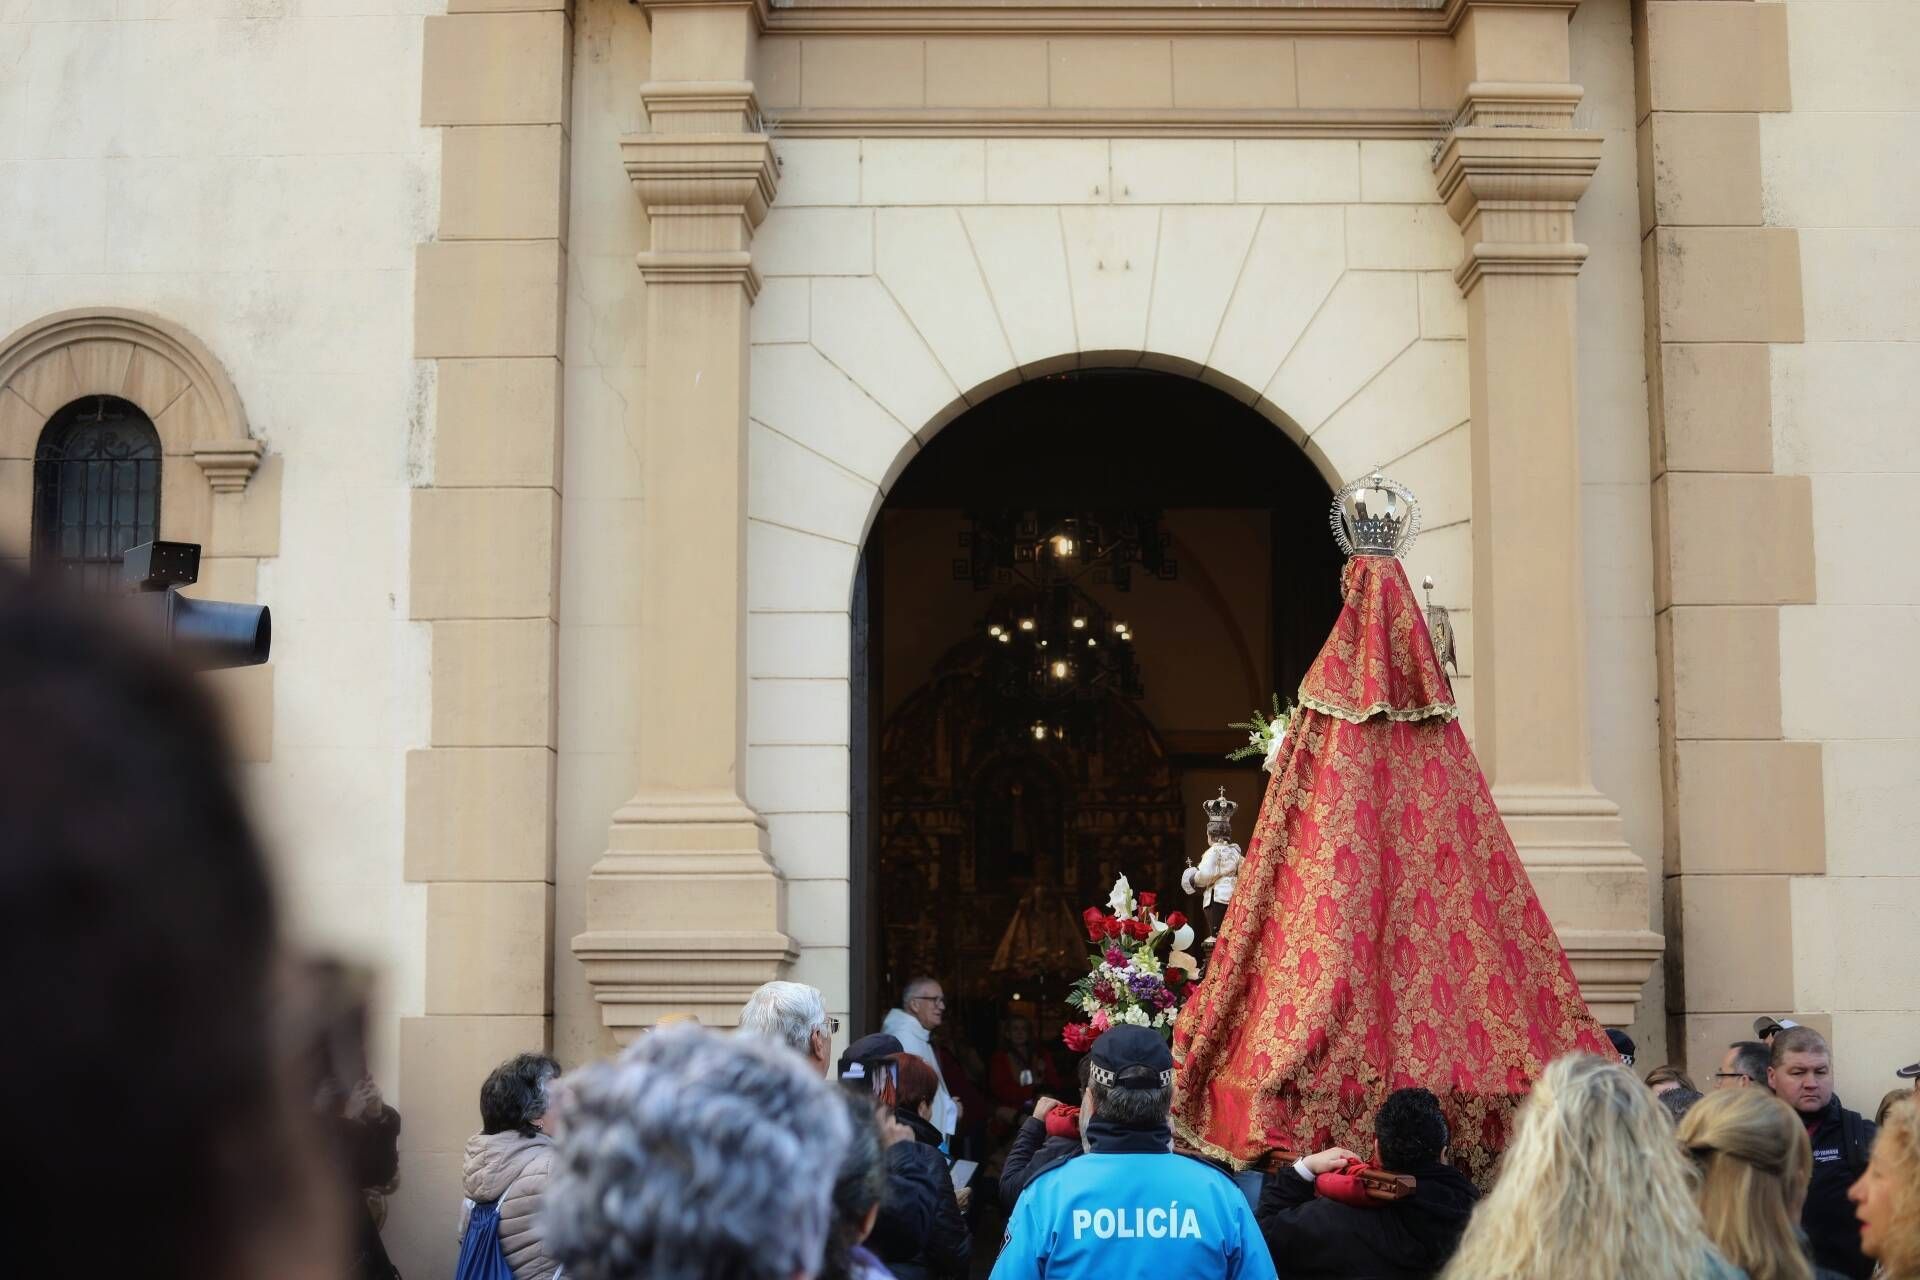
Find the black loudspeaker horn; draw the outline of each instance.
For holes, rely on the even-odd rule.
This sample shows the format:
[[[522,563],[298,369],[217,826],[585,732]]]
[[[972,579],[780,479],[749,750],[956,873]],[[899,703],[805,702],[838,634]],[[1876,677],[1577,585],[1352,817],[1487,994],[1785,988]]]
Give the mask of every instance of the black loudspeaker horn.
[[[129,549],[122,563],[123,584],[133,597],[129,602],[138,621],[185,664],[199,671],[258,665],[268,661],[271,643],[271,619],[268,607],[181,596],[180,589],[197,581],[201,547],[197,544],[153,541]]]

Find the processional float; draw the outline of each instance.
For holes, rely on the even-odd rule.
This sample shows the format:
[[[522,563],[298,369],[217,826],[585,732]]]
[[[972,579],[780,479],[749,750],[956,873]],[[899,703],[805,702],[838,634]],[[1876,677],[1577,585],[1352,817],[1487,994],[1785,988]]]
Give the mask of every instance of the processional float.
[[[1177,1065],[1175,1127],[1181,1141],[1244,1168],[1274,1148],[1373,1150],[1372,1118],[1390,1091],[1420,1085],[1436,1093],[1449,1119],[1452,1159],[1483,1185],[1507,1141],[1515,1108],[1548,1062],[1570,1050],[1612,1054],[1516,852],[1458,718],[1454,695],[1400,559],[1419,531],[1419,506],[1409,489],[1376,473],[1344,487],[1332,503],[1332,531],[1346,555],[1340,618],[1299,688],[1298,703],[1270,760],[1271,776],[1205,976],[1180,1013],[1172,1038]]]

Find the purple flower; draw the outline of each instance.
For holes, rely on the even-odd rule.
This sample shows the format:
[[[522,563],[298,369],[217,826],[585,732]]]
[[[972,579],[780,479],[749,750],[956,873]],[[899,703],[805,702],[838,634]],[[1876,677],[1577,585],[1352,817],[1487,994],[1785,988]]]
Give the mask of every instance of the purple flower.
[[[1164,989],[1161,979],[1157,975],[1149,974],[1136,974],[1129,978],[1127,984],[1132,993],[1144,1002],[1154,999],[1156,993]]]

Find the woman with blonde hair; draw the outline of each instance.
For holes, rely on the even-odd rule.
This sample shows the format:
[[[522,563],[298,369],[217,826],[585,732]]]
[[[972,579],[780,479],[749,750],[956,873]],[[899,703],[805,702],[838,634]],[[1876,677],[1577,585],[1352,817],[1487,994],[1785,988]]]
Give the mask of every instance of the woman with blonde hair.
[[[1744,1269],[1752,1280],[1814,1280],[1816,1273],[1797,1228],[1811,1173],[1812,1155],[1804,1124],[1792,1108],[1768,1092],[1754,1089],[1718,1090],[1695,1105],[1679,1124],[1679,1143],[1700,1171],[1698,1200],[1708,1237],[1729,1261]]]
[[[1442,1280],[1619,1280],[1622,1276],[1684,1280],[1734,1280],[1742,1274],[1720,1257],[1708,1240],[1692,1192],[1693,1176],[1673,1137],[1672,1124],[1649,1090],[1624,1066],[1595,1055],[1575,1053],[1550,1063],[1525,1102],[1494,1188],[1479,1205]]]
[[[1861,1229],[1861,1251],[1877,1261],[1876,1280],[1920,1280],[1920,1100],[1910,1099],[1893,1104],[1876,1138],[1867,1170],[1849,1191]]]

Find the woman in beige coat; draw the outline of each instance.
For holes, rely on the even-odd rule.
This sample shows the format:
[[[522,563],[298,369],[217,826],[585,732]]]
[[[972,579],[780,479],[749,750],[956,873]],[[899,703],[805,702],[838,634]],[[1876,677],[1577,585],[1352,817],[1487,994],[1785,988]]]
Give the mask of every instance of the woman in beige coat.
[[[522,1054],[496,1067],[481,1088],[480,1099],[483,1129],[466,1143],[463,1176],[464,1199],[460,1223],[460,1238],[464,1239],[473,1205],[499,1202],[499,1230],[502,1252],[516,1280],[552,1280],[559,1268],[546,1252],[538,1218],[552,1169],[554,1152],[549,1086],[560,1073],[559,1063],[543,1054]]]

